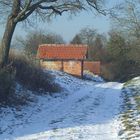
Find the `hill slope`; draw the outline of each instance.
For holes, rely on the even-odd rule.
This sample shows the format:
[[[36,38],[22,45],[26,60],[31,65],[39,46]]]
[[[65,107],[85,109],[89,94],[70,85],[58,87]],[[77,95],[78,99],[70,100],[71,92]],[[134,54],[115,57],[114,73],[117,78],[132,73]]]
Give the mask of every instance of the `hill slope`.
[[[123,124],[123,128],[122,132],[123,132],[121,137],[127,139],[139,140],[140,138],[140,77],[136,77],[126,83],[125,84],[122,91],[123,91],[122,98],[123,96],[123,112],[121,116],[122,124]]]
[[[119,139],[118,135],[120,130],[121,124],[119,117],[120,110],[122,101],[121,96],[121,91],[123,84],[114,82],[107,82],[109,83],[101,82],[97,82],[89,81],[78,79],[63,73],[59,72],[53,72],[52,74],[56,76],[56,80],[65,90],[61,93],[57,93],[52,95],[43,95],[41,96],[30,93],[31,97],[34,100],[28,104],[30,105],[19,108],[2,108],[0,116],[1,117],[0,124],[0,139],[29,140],[76,140],[80,139],[87,140],[115,140]],[[30,92],[29,90],[25,92]]]

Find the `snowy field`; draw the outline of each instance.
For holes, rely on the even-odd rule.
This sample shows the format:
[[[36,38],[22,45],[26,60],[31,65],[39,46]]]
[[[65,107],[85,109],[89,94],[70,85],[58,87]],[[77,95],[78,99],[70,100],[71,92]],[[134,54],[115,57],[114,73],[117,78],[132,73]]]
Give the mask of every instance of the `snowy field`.
[[[120,119],[119,119],[122,101],[121,95],[121,91],[123,84],[115,82],[97,82],[85,80],[78,79],[63,73],[57,72],[51,72],[56,77],[56,81],[65,89],[62,93],[58,93],[51,95],[46,95],[38,96],[40,95],[31,94],[31,98],[35,99],[27,105],[23,107],[19,108],[1,108],[0,119],[0,140],[119,140],[119,135],[121,128],[121,123]],[[25,92],[30,92],[29,90]]]

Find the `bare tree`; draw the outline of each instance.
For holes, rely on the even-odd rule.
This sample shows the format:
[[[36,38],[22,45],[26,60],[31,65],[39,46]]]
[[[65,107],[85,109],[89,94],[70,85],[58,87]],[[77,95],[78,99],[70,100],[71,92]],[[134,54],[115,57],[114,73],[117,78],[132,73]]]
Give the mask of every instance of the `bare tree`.
[[[28,58],[35,60],[37,53],[38,46],[41,44],[64,44],[65,42],[61,36],[61,35],[54,33],[51,32],[47,33],[46,33],[42,30],[38,30],[30,32],[29,32],[26,37],[25,39],[21,38],[21,37],[19,38],[17,37],[16,41],[18,45],[18,47],[21,46],[24,50],[24,52]]]
[[[83,44],[83,43],[80,36],[77,34],[76,34],[70,42],[72,44]]]
[[[94,29],[90,28],[86,28],[88,27],[81,29],[80,31],[74,38],[74,40],[77,35],[78,37],[79,38],[81,42],[79,43],[83,44],[87,44],[88,46],[88,58],[90,59],[94,58],[92,57],[93,51],[93,49],[94,45],[93,45],[95,41],[97,33],[98,32]]]
[[[0,0],[0,14],[4,15],[5,13],[9,15],[8,16],[4,34],[2,39],[1,48],[0,62],[2,67],[7,64],[8,59],[9,51],[12,37],[17,24],[18,23],[27,20],[29,20],[29,17],[33,17],[39,18],[44,21],[45,19],[58,15],[62,15],[63,12],[67,12],[74,13],[78,12],[82,10],[90,10],[94,9],[100,13],[104,13],[104,10],[102,10],[101,5],[101,4],[103,0]]]
[[[139,39],[140,37],[140,1],[138,0],[124,0],[123,2],[118,5],[117,5],[112,9],[111,14],[113,26],[114,30],[116,30],[116,29],[125,35],[127,39],[130,38],[132,39],[133,38]],[[117,26],[114,26],[115,25]]]

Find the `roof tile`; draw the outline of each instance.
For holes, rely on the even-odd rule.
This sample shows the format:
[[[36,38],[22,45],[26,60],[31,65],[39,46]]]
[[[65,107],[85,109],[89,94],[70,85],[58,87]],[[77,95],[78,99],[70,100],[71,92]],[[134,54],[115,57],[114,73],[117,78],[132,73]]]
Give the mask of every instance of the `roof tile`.
[[[71,45],[59,44],[44,44],[40,45],[38,49],[38,53],[37,57],[41,59],[84,59],[86,58],[87,50],[87,45],[79,45],[75,44],[77,45],[69,44]]]

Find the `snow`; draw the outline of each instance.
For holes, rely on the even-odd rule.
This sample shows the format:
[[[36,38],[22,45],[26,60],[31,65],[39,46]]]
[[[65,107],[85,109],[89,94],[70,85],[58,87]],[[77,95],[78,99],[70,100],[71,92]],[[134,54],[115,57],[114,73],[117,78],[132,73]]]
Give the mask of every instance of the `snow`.
[[[85,70],[84,73],[84,79],[90,80],[96,82],[104,82],[103,78],[90,72]]]
[[[123,105],[124,111],[122,113],[121,119],[123,123],[123,131],[124,131],[121,136],[122,139],[128,139],[139,140],[140,138],[140,76],[135,78],[134,78],[127,82],[125,84],[123,88],[123,92],[122,96],[124,99]]]
[[[36,95],[29,93],[34,100],[34,102],[30,102],[29,106],[25,106],[20,108],[1,108],[0,118],[0,140],[80,140],[118,140],[119,138],[118,134],[119,134],[121,123],[119,116],[122,101],[121,96],[121,91],[123,84],[115,82],[97,82],[79,79],[68,75],[64,73],[54,71],[50,73],[56,77],[56,82],[66,89],[62,93],[58,93],[51,95]]]

